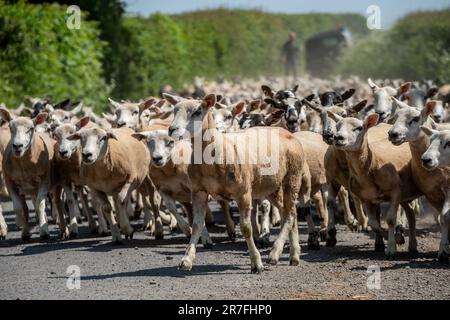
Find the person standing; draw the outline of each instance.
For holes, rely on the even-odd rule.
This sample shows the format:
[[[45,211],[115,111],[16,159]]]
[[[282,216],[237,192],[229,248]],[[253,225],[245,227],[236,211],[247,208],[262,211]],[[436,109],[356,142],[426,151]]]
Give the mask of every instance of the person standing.
[[[284,63],[286,80],[284,81],[288,82],[290,74],[292,74],[294,83],[296,81],[297,75],[298,61],[299,51],[299,47],[296,40],[296,32],[289,32],[289,38],[284,44],[282,48],[282,62]]]

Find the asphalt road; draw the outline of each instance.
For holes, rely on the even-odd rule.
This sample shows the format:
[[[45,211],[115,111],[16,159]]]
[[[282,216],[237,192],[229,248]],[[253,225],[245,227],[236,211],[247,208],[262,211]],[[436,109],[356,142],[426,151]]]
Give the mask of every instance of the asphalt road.
[[[286,245],[282,258],[277,266],[266,265],[266,270],[261,274],[250,274],[250,266],[245,242],[239,235],[235,243],[228,240],[220,213],[215,212],[216,226],[211,233],[215,244],[212,250],[208,250],[199,245],[193,270],[189,273],[177,271],[177,265],[185,250],[187,240],[182,234],[171,234],[166,230],[164,240],[156,241],[144,232],[137,232],[133,240],[126,241],[120,246],[111,246],[109,237],[95,237],[90,235],[86,223],[81,226],[79,238],[61,242],[57,240],[57,228],[51,225],[52,237],[48,242],[40,242],[36,228],[33,233],[31,242],[23,244],[20,239],[20,233],[14,224],[14,216],[11,210],[11,202],[3,203],[5,216],[10,229],[7,240],[0,242],[0,299],[450,299],[450,265],[438,263],[436,259],[440,233],[432,218],[418,219],[418,255],[413,257],[408,254],[406,246],[400,247],[397,259],[390,261],[385,260],[384,255],[373,251],[373,237],[366,233],[351,233],[344,225],[338,227],[338,245],[334,248],[321,247],[320,251],[309,251],[305,245],[307,237],[305,222],[300,223],[300,239],[302,247],[301,264],[295,267],[288,266],[288,249]],[[80,289],[69,289],[67,285],[68,276],[67,269],[74,264],[80,271]],[[380,274],[370,275],[367,270],[371,265],[380,268]],[[261,250],[264,261],[268,256],[269,248]],[[371,287],[367,286],[369,276]],[[273,234],[279,232],[275,227]]]

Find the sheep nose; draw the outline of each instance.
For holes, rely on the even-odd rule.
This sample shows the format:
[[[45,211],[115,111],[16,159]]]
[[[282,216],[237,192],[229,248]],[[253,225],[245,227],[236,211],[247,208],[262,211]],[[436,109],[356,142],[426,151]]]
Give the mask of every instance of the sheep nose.
[[[435,122],[436,122],[440,123],[442,119],[443,118],[439,115],[434,115],[436,116],[433,116]]]
[[[92,153],[90,152],[83,152],[83,158],[85,159],[89,159],[92,155]]]
[[[175,127],[170,126],[168,132],[170,137],[171,135],[172,137],[173,132],[177,130],[177,128]]]
[[[427,165],[431,163],[432,161],[432,159],[428,157],[424,157],[426,158],[422,158],[422,161],[423,165]]]
[[[125,126],[125,122],[118,122],[117,125],[120,129],[122,127]]]
[[[162,161],[162,156],[158,155],[155,155],[152,157],[153,161],[158,163],[158,162]]]
[[[379,117],[383,119],[385,117],[386,113],[387,112],[377,112],[379,116]]]
[[[343,141],[344,139],[345,138],[341,135],[336,135],[335,138],[337,141]]]
[[[15,149],[19,149],[23,147],[23,144],[19,143],[13,143],[13,148]]]
[[[399,137],[399,133],[397,132],[393,132],[389,131],[389,133],[388,133],[390,138],[393,139],[398,139]]]
[[[61,150],[59,151],[61,156],[64,156],[68,154],[68,151],[66,150]]]

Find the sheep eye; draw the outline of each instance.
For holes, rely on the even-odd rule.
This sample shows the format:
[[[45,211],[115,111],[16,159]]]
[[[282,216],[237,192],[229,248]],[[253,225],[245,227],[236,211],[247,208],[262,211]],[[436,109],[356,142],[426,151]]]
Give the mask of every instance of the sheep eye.
[[[193,116],[200,116],[202,112],[201,108],[198,108],[193,114]]]
[[[169,147],[173,147],[174,143],[174,141],[172,140],[169,141],[165,144]]]
[[[417,122],[421,119],[420,118],[418,115],[417,117],[415,117],[411,120],[409,124],[411,125],[412,123]]]
[[[357,127],[353,129],[354,132],[359,131],[360,131],[364,128],[361,126]]]
[[[133,111],[133,115],[137,115],[138,113],[138,111]]]
[[[450,141],[447,141],[444,146],[444,148],[446,148],[450,146]]]

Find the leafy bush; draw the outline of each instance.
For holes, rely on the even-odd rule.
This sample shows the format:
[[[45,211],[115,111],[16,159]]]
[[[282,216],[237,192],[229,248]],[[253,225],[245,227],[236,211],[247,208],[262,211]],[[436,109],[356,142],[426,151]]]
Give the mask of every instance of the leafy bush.
[[[102,71],[102,62],[104,44],[98,40],[99,32],[94,22],[83,21],[81,29],[77,30],[71,30],[66,27],[66,11],[64,7],[55,4],[51,5],[31,5],[20,2],[10,6],[0,1],[0,101],[4,101],[9,107],[15,107],[28,95],[42,97],[50,95],[54,100],[62,100],[68,97],[75,99],[83,99],[85,103],[98,106],[105,101],[108,93],[108,88],[105,83]]]
[[[449,35],[450,25],[450,9],[439,11],[418,12],[408,15],[396,23],[390,31],[374,32],[367,38],[360,41],[343,56],[338,71],[344,75],[355,74],[365,77],[393,78],[416,79],[433,79],[441,83],[450,83],[450,39]]]

